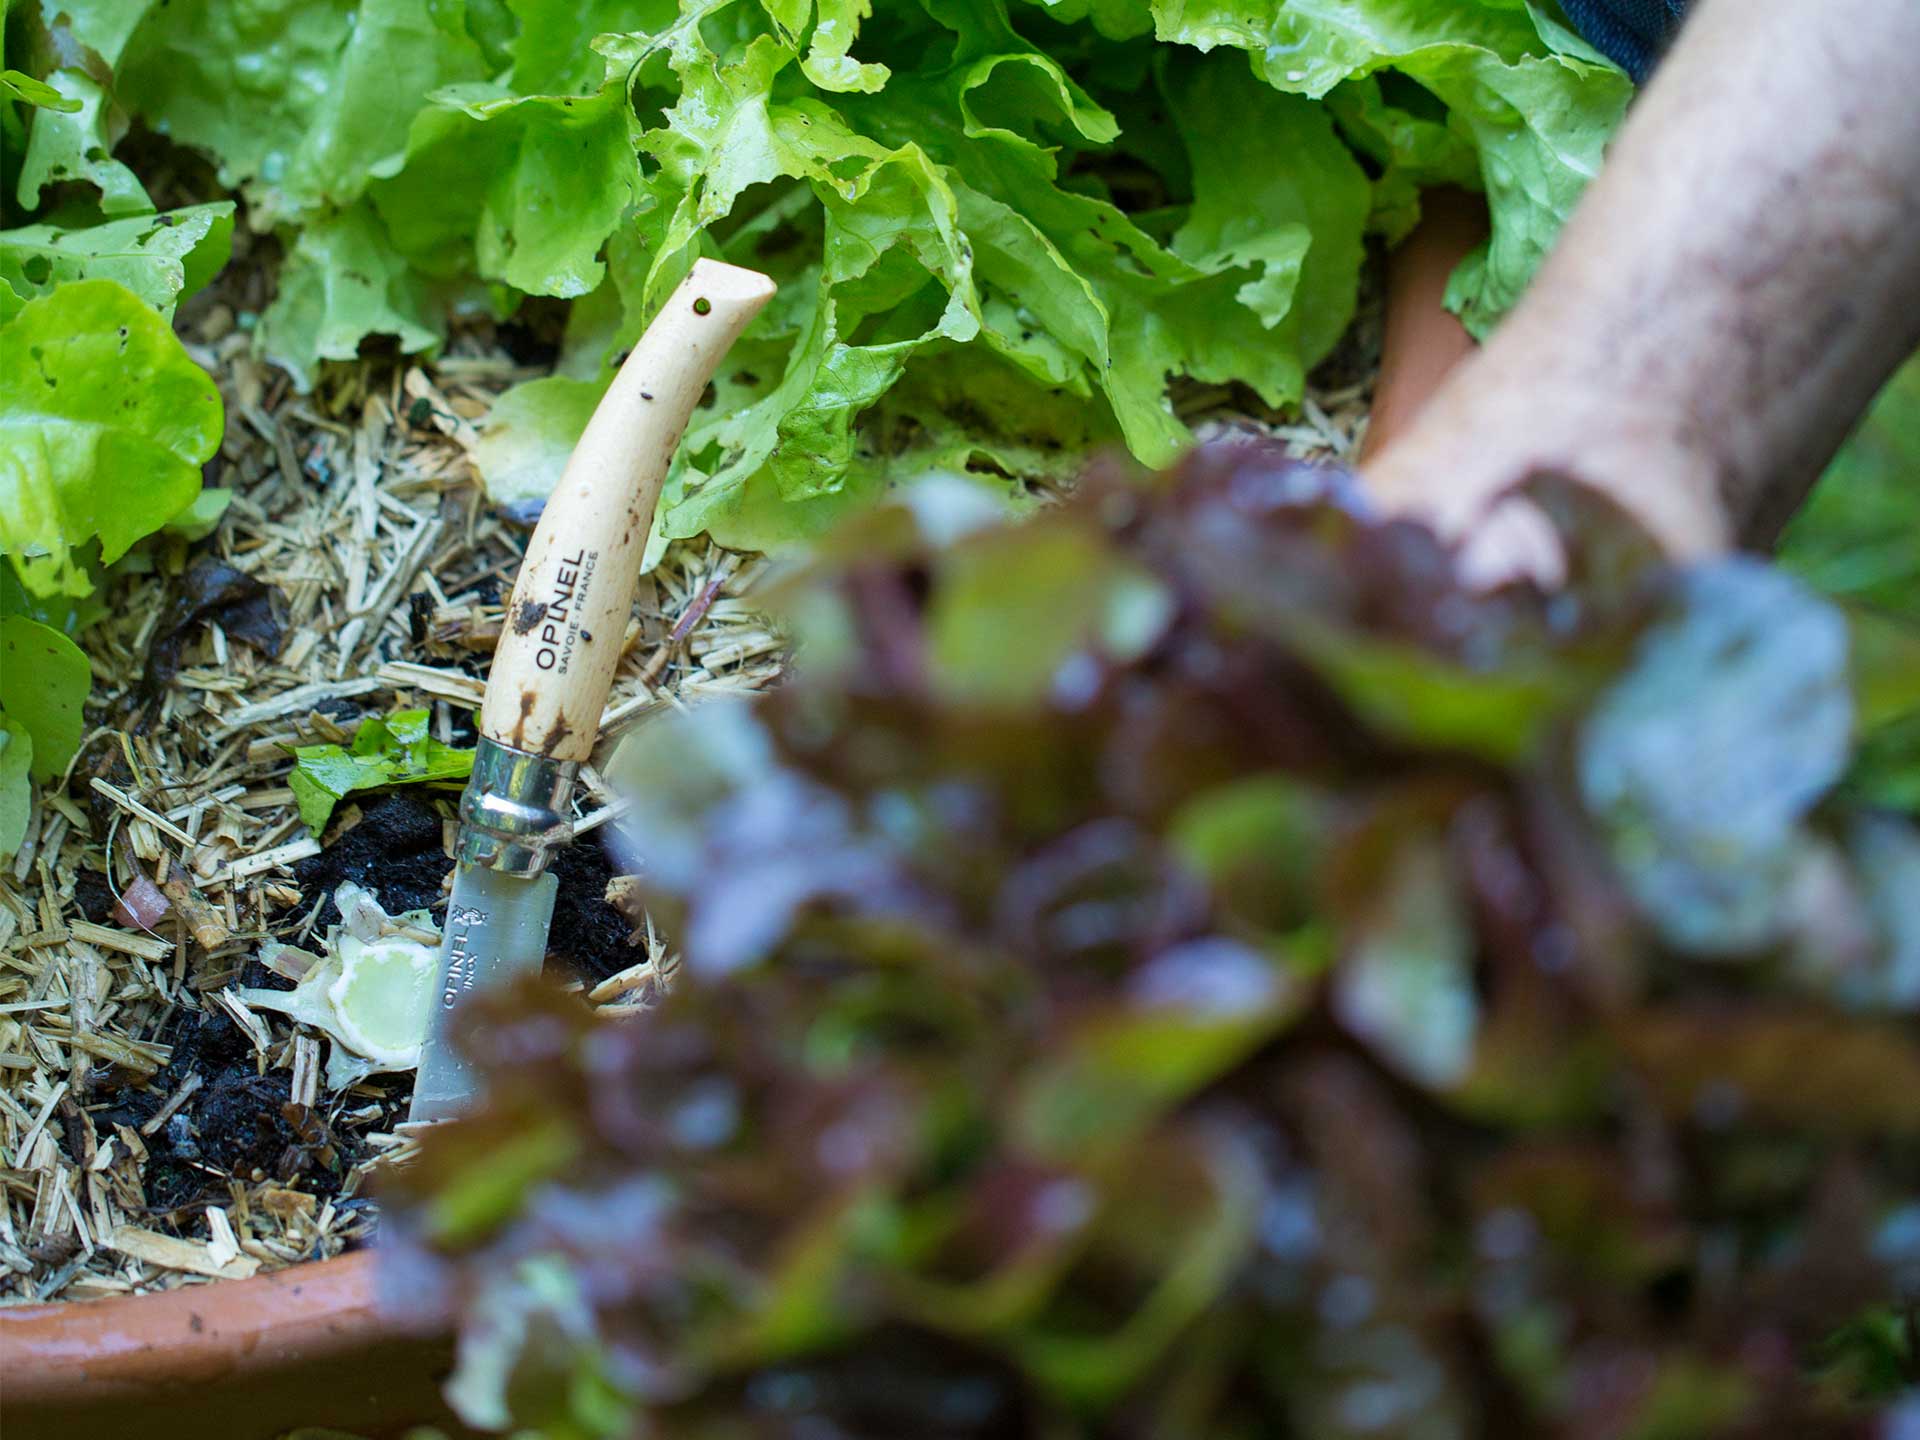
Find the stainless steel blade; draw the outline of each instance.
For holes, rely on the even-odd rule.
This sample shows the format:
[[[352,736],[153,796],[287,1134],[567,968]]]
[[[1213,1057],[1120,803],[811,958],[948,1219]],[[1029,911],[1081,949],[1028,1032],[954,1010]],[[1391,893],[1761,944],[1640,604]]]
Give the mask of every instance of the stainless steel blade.
[[[451,1041],[451,1031],[464,1000],[471,994],[539,971],[544,958],[558,882],[550,872],[529,880],[480,865],[458,865],[441,946],[438,984],[409,1113],[409,1122],[441,1121],[464,1111],[475,1097],[476,1078]]]

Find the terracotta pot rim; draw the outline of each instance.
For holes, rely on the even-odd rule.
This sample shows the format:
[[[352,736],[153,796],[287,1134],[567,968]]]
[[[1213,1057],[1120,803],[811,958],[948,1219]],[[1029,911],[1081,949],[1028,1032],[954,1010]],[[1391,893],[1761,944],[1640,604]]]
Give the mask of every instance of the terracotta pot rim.
[[[6,1376],[6,1408],[57,1402],[81,1385],[91,1399],[121,1389],[162,1383],[171,1375],[210,1375],[221,1369],[217,1356],[229,1348],[260,1369],[359,1349],[368,1334],[413,1336],[443,1331],[445,1322],[397,1317],[379,1304],[376,1280],[377,1250],[368,1248],[242,1280],[215,1281],[142,1294],[21,1306],[0,1310],[0,1373]]]
[[[397,1435],[422,1422],[464,1435],[439,1393],[439,1380],[451,1366],[451,1317],[430,1313],[403,1315],[381,1304],[376,1277],[380,1254],[369,1248],[263,1275],[138,1295],[0,1309],[0,1424],[9,1440],[72,1440],[75,1435],[139,1433],[151,1440],[220,1435],[225,1440],[262,1440],[316,1424],[360,1435]]]
[[[411,1391],[432,1382],[432,1361],[449,1353],[451,1324],[447,1317],[402,1317],[380,1304],[377,1290],[378,1248],[369,1248],[259,1276],[141,1295],[0,1309],[0,1372],[6,1380],[0,1410],[9,1432],[71,1436],[73,1420],[108,1404],[146,1406],[158,1398],[189,1404],[212,1387],[241,1380],[264,1384],[295,1371],[352,1374],[358,1356],[412,1364]],[[1363,457],[1397,435],[1473,343],[1441,303],[1448,277],[1459,260],[1485,236],[1485,209],[1477,197],[1439,192],[1428,197],[1427,220],[1391,258],[1380,371]],[[239,1423],[264,1436],[284,1429],[264,1411],[249,1411]],[[181,1433],[224,1434],[204,1411]],[[417,1393],[409,1420],[448,1422],[444,1411],[422,1414]],[[343,1423],[345,1416],[296,1416],[292,1424]],[[379,1415],[384,1402],[374,1395],[358,1413]],[[331,1393],[309,1379],[310,1397]],[[372,1428],[386,1429],[386,1414]]]
[[[0,1307],[0,1342],[4,1342],[7,1326],[13,1322],[44,1321],[82,1308],[89,1312],[106,1312],[120,1307],[156,1301],[168,1296],[205,1295],[217,1291],[222,1294],[251,1287],[269,1291],[281,1288],[276,1284],[295,1274],[305,1277],[348,1277],[368,1268],[375,1248],[366,1246],[323,1259],[301,1262],[283,1269],[242,1279],[210,1280],[166,1290],[82,1300],[52,1301]]]

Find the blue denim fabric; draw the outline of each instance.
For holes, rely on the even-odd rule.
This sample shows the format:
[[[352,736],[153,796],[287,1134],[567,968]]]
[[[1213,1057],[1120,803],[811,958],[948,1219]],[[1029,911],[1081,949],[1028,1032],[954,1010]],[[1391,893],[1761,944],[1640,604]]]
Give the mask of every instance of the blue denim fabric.
[[[1638,82],[1643,81],[1683,20],[1689,0],[1561,0],[1567,16],[1591,44],[1617,62]]]

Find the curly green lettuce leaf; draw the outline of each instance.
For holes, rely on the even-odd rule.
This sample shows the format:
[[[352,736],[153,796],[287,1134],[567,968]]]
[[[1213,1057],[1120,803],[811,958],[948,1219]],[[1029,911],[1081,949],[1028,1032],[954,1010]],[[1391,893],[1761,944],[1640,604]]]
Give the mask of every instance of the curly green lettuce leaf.
[[[203,286],[223,267],[230,253],[234,205],[223,201],[183,208],[163,214],[129,217],[79,229],[44,223],[0,231],[0,278],[19,301],[46,294],[59,284],[89,278],[115,281],[168,317],[179,303]]]
[[[372,334],[394,335],[403,353],[430,350],[443,339],[444,322],[427,283],[394,248],[378,216],[363,202],[303,228],[280,273],[278,297],[261,321],[260,334],[267,356],[286,368],[304,389],[312,386],[317,359],[349,360],[357,356],[362,339]]]
[[[584,95],[516,96],[490,84],[454,87],[436,92],[435,103],[413,122],[403,178],[375,186],[374,201],[398,249],[430,273],[465,268],[526,293],[574,297],[595,289],[606,274],[598,252],[639,193],[639,174],[632,151],[637,128],[621,77],[611,75],[597,92]]]
[[[1480,188],[1478,156],[1471,140],[1449,123],[1446,107],[1429,91],[1393,71],[1344,82],[1324,99],[1348,143],[1374,163],[1373,202],[1369,228],[1396,245],[1414,230],[1422,215],[1424,190],[1440,186],[1470,190]]]
[[[0,710],[5,712],[14,731],[31,742],[31,775],[44,781],[62,775],[84,732],[83,706],[90,688],[91,672],[84,652],[58,630],[21,614],[0,615]]]
[[[404,154],[411,122],[432,89],[486,77],[481,49],[465,28],[463,6],[422,0],[261,0],[243,5],[227,0],[174,0],[150,7],[130,37],[116,76],[116,92],[124,104],[176,141],[205,148],[219,158],[222,183],[241,189],[254,209],[254,224],[303,219],[358,199],[378,168]],[[81,0],[79,12],[124,7]]]
[[[606,387],[595,381],[553,375],[515,387],[493,405],[472,447],[471,457],[484,480],[494,502],[509,508],[545,500]]]
[[[892,387],[915,351],[942,341],[965,343],[981,331],[981,304],[954,188],[943,168],[916,142],[894,143],[863,133],[816,99],[776,100],[775,84],[797,57],[772,34],[752,33],[727,56],[714,53],[702,28],[683,24],[664,36],[600,42],[610,58],[643,67],[662,54],[680,85],[679,100],[639,142],[660,164],[649,185],[661,228],[637,300],[646,314],[679,276],[703,230],[726,217],[748,193],[774,197],[743,216],[728,257],[754,264],[786,220],[806,224],[814,215],[784,215],[784,181],[801,181],[819,204],[821,253],[785,279],[784,293],[730,359],[722,398],[690,427],[682,463],[670,482],[658,531],[669,536],[711,528],[738,543],[755,543],[735,527],[744,486],[755,475],[788,502],[836,501],[856,447],[852,420]],[[774,335],[789,338],[783,361],[752,342]]]
[[[1119,434],[1106,407],[1034,383],[1011,365],[951,347],[922,353],[892,390],[861,420],[866,441],[857,448],[841,492],[845,506],[820,505],[817,517],[822,526],[832,523],[841,509],[928,477],[966,476],[996,491],[1002,508],[1018,509],[1033,502],[1025,489],[1008,486],[1008,476],[1065,489],[1079,476],[1090,452],[1119,445]],[[768,534],[782,525],[778,513],[756,518],[750,510],[757,498],[778,506],[778,499],[749,485],[742,498],[746,524]]]
[[[69,4],[43,0],[36,6],[28,2],[15,7],[20,13],[9,27],[40,79],[9,72],[34,90],[29,102],[39,108],[29,131],[14,198],[25,209],[35,208],[45,185],[78,181],[96,187],[101,210],[108,215],[145,212],[154,208],[137,176],[110,154],[128,127],[128,113],[112,92],[112,69],[118,62],[128,36],[152,0],[78,0],[80,19]]]
[[[320,835],[338,802],[354,792],[413,783],[455,783],[464,781],[473,764],[473,750],[448,746],[429,735],[429,711],[418,709],[371,717],[361,723],[348,747],[328,744],[295,747],[295,765],[288,782],[303,820],[313,834]]]
[[[218,449],[223,423],[222,402],[213,380],[190,359],[165,319],[133,292],[108,279],[76,280],[24,305],[0,331],[8,363],[0,372],[0,544],[29,592],[84,594],[93,582],[74,557],[76,549],[97,536],[100,562],[109,564],[193,502],[201,488],[200,468]]]
[[[1016,475],[1064,487],[1080,473],[1089,452],[1118,443],[1118,434],[1103,409],[1034,385],[1010,367],[951,348],[922,356],[862,420],[865,438],[855,451],[840,489],[795,508],[755,476],[733,493],[719,532],[737,541],[754,536],[814,537],[877,495],[937,476],[969,475],[998,493],[995,509],[1031,503],[1024,490],[1008,490],[1007,477]],[[604,379],[557,375],[516,386],[494,404],[469,454],[494,501],[510,512],[528,516],[550,491],[606,387]],[[716,401],[695,424],[710,427],[706,415],[727,413],[725,401]]]
[[[1170,377],[1246,382],[1273,405],[1298,399],[1307,367],[1330,348],[1350,317],[1370,193],[1358,164],[1317,107],[1261,86],[1234,67],[1176,56],[1159,77],[1193,168],[1194,201],[1171,234],[1154,235],[1110,200],[1065,185],[1057,152],[1028,137],[1055,127],[1084,147],[1112,141],[1116,121],[1054,61],[1025,44],[995,8],[946,4],[932,12],[951,32],[953,63],[932,74],[897,70],[883,93],[847,103],[846,116],[809,101],[781,104],[779,77],[792,57],[768,34],[749,39],[733,64],[717,63],[703,31],[679,31],[669,47],[686,109],[696,118],[647,133],[676,206],[661,235],[649,297],[672,272],[671,258],[740,197],[784,178],[806,182],[820,205],[822,259],[811,308],[768,315],[759,329],[794,334],[782,376],[743,406],[720,406],[689,430],[688,456],[666,487],[659,529],[667,538],[708,530],[728,543],[761,548],[817,531],[873,481],[865,413],[926,358],[961,344],[988,351],[975,365],[1004,390],[1009,368],[1042,393],[1064,394],[1111,414],[1135,455],[1163,462],[1191,438],[1167,399]],[[1229,140],[1251,117],[1294,161],[1280,173]],[[761,257],[735,233],[725,252],[749,264]]]
[[[812,38],[800,67],[810,81],[825,92],[874,92],[885,86],[891,72],[885,64],[860,62],[849,54],[861,22],[872,14],[871,0],[818,0]]]
[[[1256,71],[1276,88],[1318,99],[1340,83],[1410,57],[1438,50],[1471,49],[1508,63],[1536,48],[1539,33],[1519,7],[1476,0],[1439,5],[1430,0],[1321,0],[1314,4],[1230,4],[1223,0],[1151,0],[1155,37],[1208,50],[1223,46],[1247,52]]]
[[[119,64],[129,41],[154,5],[154,0],[40,0],[40,9],[49,26],[62,30],[78,45],[92,52],[102,66],[113,67]]]
[[[1259,85],[1239,69],[1188,64],[1188,73],[1165,86],[1192,165],[1193,205],[1171,247],[1208,272],[1252,271],[1232,293],[1238,309],[1221,305],[1212,320],[1236,324],[1246,353],[1217,368],[1208,360],[1188,370],[1200,378],[1226,380],[1228,368],[1245,368],[1256,353],[1283,338],[1305,368],[1331,352],[1352,319],[1362,258],[1362,230],[1369,202],[1365,175],[1337,136],[1325,109]],[[1247,146],[1227,143],[1236,128],[1250,126],[1288,158],[1281,166]],[[1297,397],[1305,372],[1275,389],[1286,401]],[[1266,335],[1253,331],[1246,316],[1258,321]],[[1167,306],[1169,313],[1184,313],[1186,307]]]
[[[207,538],[215,531],[231,504],[234,492],[230,488],[210,486],[203,489],[188,506],[167,522],[163,533],[191,543]]]
[[[515,92],[526,95],[587,95],[600,87],[606,74],[605,63],[592,46],[596,38],[609,33],[665,31],[675,23],[682,7],[676,0],[504,0],[518,28],[508,45],[508,81]]]
[[[130,168],[110,155],[126,124],[98,79],[78,69],[56,70],[47,81],[70,105],[41,109],[34,118],[14,195],[22,209],[36,209],[47,186],[70,181],[84,182],[97,190],[100,209],[109,216],[148,212],[154,208],[146,190]]]
[[[1430,0],[1330,0],[1314,5],[1237,5],[1225,0],[1154,0],[1155,36],[1206,50],[1225,45],[1248,52],[1251,67],[1276,89],[1319,98],[1341,85],[1391,68],[1445,103],[1450,129],[1471,139],[1479,157],[1479,177],[1487,192],[1494,231],[1489,246],[1457,274],[1448,299],[1473,329],[1484,331],[1515,302],[1593,174],[1633,92],[1630,81],[1560,26],[1541,24],[1527,8],[1494,3],[1433,4]],[[1395,158],[1428,152],[1418,164],[1431,168],[1443,146],[1431,132],[1413,132],[1394,143]],[[1387,196],[1393,229],[1404,228],[1405,191]]]
[[[12,565],[0,565],[0,615],[24,615],[70,636],[76,635],[109,614],[109,607],[96,588],[104,570],[98,562],[97,542],[89,542],[76,553],[76,564],[93,579],[95,587],[80,595],[57,592],[45,595],[27,590]]]
[[[310,386],[316,360],[352,358],[367,335],[393,334],[404,351],[428,350],[442,338],[447,295],[425,277],[453,283],[475,275],[516,292],[573,297],[591,292],[605,277],[600,252],[637,195],[639,179],[632,148],[636,122],[623,79],[586,51],[587,66],[561,66],[558,54],[542,47],[555,37],[546,26],[523,37],[534,53],[511,72],[537,83],[564,84],[580,92],[520,95],[501,85],[470,80],[438,86],[420,100],[394,153],[369,164],[365,201],[315,220],[302,230],[263,328],[269,355]],[[597,66],[602,76],[597,90],[585,76]]]
[[[1494,232],[1489,243],[1455,271],[1446,300],[1475,334],[1484,335],[1518,300],[1603,160],[1605,149],[1631,97],[1631,85],[1621,73],[1563,57],[1529,57],[1505,66],[1484,55],[1465,53],[1409,70],[1450,104],[1456,125],[1464,125],[1477,144]],[[1584,75],[1586,83],[1568,86],[1566,71]]]

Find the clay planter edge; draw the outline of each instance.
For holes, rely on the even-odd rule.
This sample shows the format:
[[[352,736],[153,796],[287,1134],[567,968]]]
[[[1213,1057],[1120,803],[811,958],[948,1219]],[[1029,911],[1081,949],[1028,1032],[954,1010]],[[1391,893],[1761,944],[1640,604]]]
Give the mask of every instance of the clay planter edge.
[[[446,1317],[398,1317],[378,1301],[375,1279],[377,1252],[369,1249],[249,1279],[128,1297],[0,1309],[0,1426],[8,1440],[83,1440],[94,1435],[140,1434],[146,1439],[270,1440],[298,1427],[328,1427],[377,1440],[401,1436],[414,1425],[437,1425],[451,1435],[466,1435],[441,1398],[440,1385],[452,1368],[453,1346]],[[1426,220],[1390,260],[1381,365],[1366,446],[1367,454],[1400,431],[1472,343],[1441,302],[1450,271],[1485,233],[1484,208],[1472,197],[1443,192],[1429,197]]]

